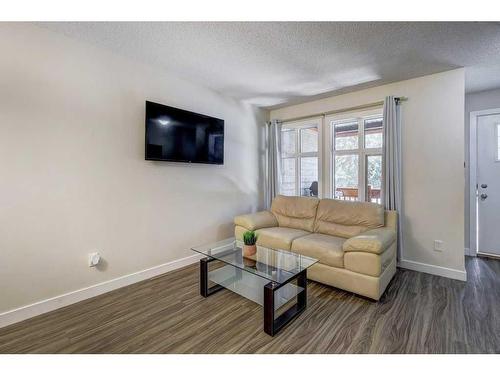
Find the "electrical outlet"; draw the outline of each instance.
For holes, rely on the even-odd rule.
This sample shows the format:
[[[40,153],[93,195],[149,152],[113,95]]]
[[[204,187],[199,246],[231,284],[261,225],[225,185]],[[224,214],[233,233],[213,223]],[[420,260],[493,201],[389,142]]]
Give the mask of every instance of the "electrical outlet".
[[[89,267],[94,267],[98,265],[100,261],[100,254],[97,252],[93,252],[95,253],[89,253],[88,258],[88,263]]]
[[[442,240],[434,240],[434,250],[440,252],[442,252],[444,248],[444,244]]]

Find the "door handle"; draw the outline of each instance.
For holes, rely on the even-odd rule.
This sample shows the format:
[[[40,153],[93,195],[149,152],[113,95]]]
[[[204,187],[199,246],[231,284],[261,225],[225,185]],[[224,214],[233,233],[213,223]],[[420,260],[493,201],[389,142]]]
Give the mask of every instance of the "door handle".
[[[482,201],[483,201],[487,199],[488,195],[483,193],[483,194],[480,195],[481,202]]]
[[[489,186],[486,184],[481,184],[481,188],[486,188]]]

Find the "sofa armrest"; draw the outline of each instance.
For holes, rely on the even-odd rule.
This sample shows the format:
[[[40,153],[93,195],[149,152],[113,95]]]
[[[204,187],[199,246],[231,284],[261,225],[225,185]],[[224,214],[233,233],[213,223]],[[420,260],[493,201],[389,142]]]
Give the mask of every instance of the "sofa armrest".
[[[392,229],[385,227],[382,228],[372,229],[361,234],[350,238],[344,242],[343,247],[344,252],[366,252],[376,254],[382,254],[396,239],[396,232]]]
[[[234,224],[241,226],[249,230],[254,230],[262,228],[273,227],[278,226],[278,222],[275,216],[269,211],[261,211],[256,213],[244,215],[236,216],[234,219]]]

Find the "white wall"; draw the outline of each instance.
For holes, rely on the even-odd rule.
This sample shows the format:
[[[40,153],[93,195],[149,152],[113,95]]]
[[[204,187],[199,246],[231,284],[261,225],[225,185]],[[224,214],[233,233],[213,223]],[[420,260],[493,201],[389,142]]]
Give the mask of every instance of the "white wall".
[[[500,108],[500,89],[494,89],[496,90],[491,90],[467,94],[465,98],[465,152],[467,164],[466,173],[465,211],[465,247],[470,249],[471,240],[475,242],[476,238],[470,238],[469,234],[470,218],[470,201],[469,196],[470,192],[469,185],[470,184],[469,180],[470,176],[469,171],[469,146],[470,112],[496,108]]]
[[[132,61],[29,24],[5,24],[0,24],[0,221],[0,312],[5,311],[177,259],[191,255],[190,246],[232,236],[232,216],[261,208],[263,203],[261,161],[265,113],[151,67]],[[225,119],[225,166],[175,164],[144,161],[144,115],[145,99]],[[105,261],[100,270],[87,267],[87,253],[99,249]]]
[[[403,131],[402,140],[403,154],[404,232],[403,266],[429,272],[457,278],[465,278],[464,258],[464,69],[459,69],[381,86],[356,92],[283,108],[271,111],[271,119],[283,119],[314,114],[372,103],[382,100],[386,95],[407,96],[409,101],[402,103],[402,117]],[[445,247],[443,252],[433,251],[433,243],[435,239],[443,240]]]

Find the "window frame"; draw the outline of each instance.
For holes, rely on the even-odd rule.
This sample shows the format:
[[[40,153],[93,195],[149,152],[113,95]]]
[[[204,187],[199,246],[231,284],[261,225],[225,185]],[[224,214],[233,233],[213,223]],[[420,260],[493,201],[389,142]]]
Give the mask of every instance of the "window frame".
[[[382,180],[380,204],[383,204],[383,188],[384,170],[383,147],[375,148],[365,148],[365,120],[383,118],[383,109],[380,107],[369,110],[339,114],[325,117],[325,122],[324,124],[327,129],[328,135],[325,150],[328,154],[326,160],[328,160],[328,165],[325,174],[327,178],[325,182],[327,186],[325,190],[328,194],[328,198],[335,198],[335,156],[340,155],[358,155],[358,201],[368,202],[367,195],[367,169],[368,165],[367,160],[367,156],[382,156]],[[358,148],[349,150],[335,150],[335,134],[334,132],[335,125],[349,123],[358,122]]]
[[[318,161],[318,198],[322,197],[322,149],[322,118],[310,118],[312,119],[290,122],[285,122],[281,124],[281,132],[286,131],[293,130],[295,133],[295,149],[294,153],[284,153],[282,148],[280,158],[281,165],[283,159],[295,159],[295,196],[301,196],[301,158],[310,157],[317,157]],[[310,129],[312,128],[316,128],[318,132],[318,137],[317,152],[301,152],[301,129]],[[280,195],[281,193],[281,185],[280,187]],[[281,140],[281,133],[280,134],[280,142]]]
[[[495,162],[500,162],[500,123],[496,123],[494,124],[495,130],[495,145],[496,143],[495,152]]]

